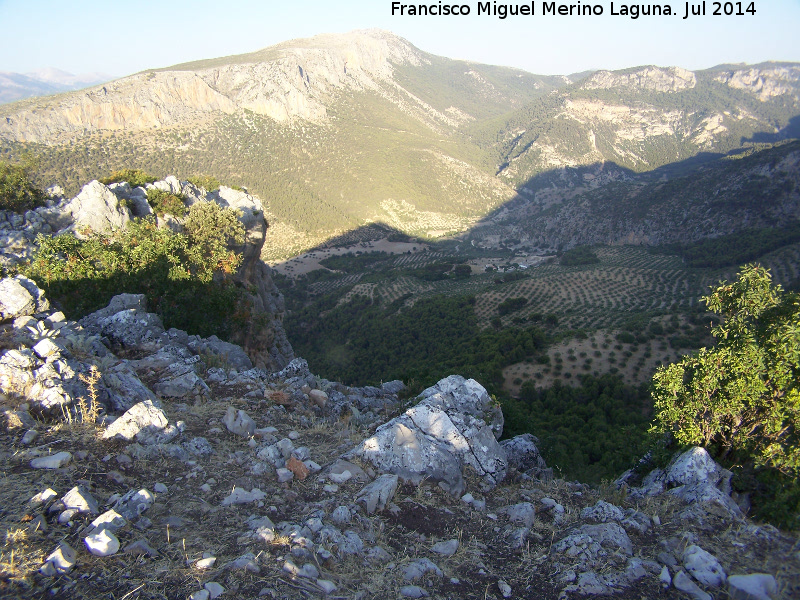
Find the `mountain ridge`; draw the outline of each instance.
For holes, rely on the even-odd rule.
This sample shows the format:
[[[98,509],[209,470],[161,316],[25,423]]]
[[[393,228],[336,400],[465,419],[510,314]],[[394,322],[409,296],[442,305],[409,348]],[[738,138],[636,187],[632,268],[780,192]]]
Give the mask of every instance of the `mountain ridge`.
[[[532,200],[531,215],[563,198],[707,155],[723,155],[762,142],[773,143],[800,135],[800,65],[779,62],[754,65],[724,65],[701,71],[649,65],[614,71],[592,71],[575,78],[538,76],[513,69],[432,56],[387,31],[364,30],[289,41],[248,54],[188,63],[139,73],[86,91],[0,106],[0,149],[11,158],[28,150],[41,155],[43,175],[75,194],[79,183],[127,166],[184,177],[207,172],[231,184],[246,186],[266,200],[274,260],[286,258],[372,222],[386,223],[408,234],[429,238],[463,232],[506,205]],[[568,222],[561,243],[576,238]]]

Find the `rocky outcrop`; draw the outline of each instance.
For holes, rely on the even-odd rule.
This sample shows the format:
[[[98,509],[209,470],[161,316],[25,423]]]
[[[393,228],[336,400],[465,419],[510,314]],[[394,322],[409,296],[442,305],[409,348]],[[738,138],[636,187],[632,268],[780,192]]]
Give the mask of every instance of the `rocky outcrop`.
[[[659,67],[649,66],[636,69],[632,71],[612,72],[603,70],[593,74],[579,84],[585,89],[597,89],[630,88],[634,90],[643,90],[668,93],[681,91],[694,88],[697,83],[697,78],[694,72],[678,67],[661,68]]]
[[[744,90],[753,94],[763,102],[782,96],[793,97],[796,102],[800,97],[800,86],[797,82],[800,78],[800,68],[796,65],[767,64],[752,67],[732,70],[719,73],[714,79],[736,89]]]
[[[231,342],[244,348],[252,364],[266,370],[279,371],[295,357],[283,327],[285,308],[282,295],[273,282],[270,269],[260,258],[268,226],[261,201],[247,193],[224,187],[210,194],[188,182],[170,176],[147,186],[183,196],[186,206],[199,202],[213,202],[236,211],[247,233],[243,245],[233,249],[244,256],[235,280],[245,296],[245,304],[250,315],[242,328],[233,332]],[[0,250],[0,264],[12,266],[31,258],[36,247],[36,235],[59,235],[71,233],[81,237],[89,232],[105,232],[124,227],[132,218],[152,215],[153,211],[147,201],[146,190],[140,187],[133,188],[125,182],[106,185],[93,180],[72,200],[51,201],[48,206],[20,215],[7,211],[0,211],[0,241],[5,240],[7,245]],[[112,342],[130,346],[138,344],[154,329],[164,331],[159,317],[146,313],[141,305],[124,307],[131,310],[122,313],[121,307],[111,306],[95,314],[92,323],[83,323],[93,334],[106,335],[105,330],[113,331]],[[221,354],[236,355],[231,348],[223,349],[224,342],[215,338],[208,342]],[[181,229],[181,219],[170,218],[169,222],[159,218],[159,225]],[[240,358],[235,357],[236,367],[244,366]]]
[[[468,466],[489,486],[494,486],[505,478],[507,467],[507,456],[497,441],[501,434],[503,425],[502,412],[489,397],[485,389],[475,381],[458,376],[449,376],[419,395],[420,402],[400,416],[379,427],[375,434],[347,454],[347,458],[358,458],[370,462],[381,471],[396,474],[403,480],[418,484],[423,480],[435,481],[451,494],[462,496],[466,487],[463,474],[464,468]]]
[[[179,66],[170,69],[137,74],[82,91],[62,95],[57,104],[41,100],[30,101],[0,120],[0,137],[20,141],[52,144],[56,141],[104,131],[138,131],[184,123],[196,124],[245,110],[280,121],[297,119],[319,122],[327,117],[326,106],[334,93],[344,90],[379,90],[392,79],[393,65],[420,64],[423,55],[405,41],[386,32],[371,30],[339,35],[322,35],[306,40],[289,42],[248,55],[221,66],[198,65],[192,70]]]

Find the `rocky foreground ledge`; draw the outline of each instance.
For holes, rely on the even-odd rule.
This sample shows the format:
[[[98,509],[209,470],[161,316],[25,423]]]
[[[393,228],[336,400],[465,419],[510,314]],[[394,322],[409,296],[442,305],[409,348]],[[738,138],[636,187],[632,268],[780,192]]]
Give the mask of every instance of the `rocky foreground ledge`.
[[[638,481],[633,473],[598,488],[554,478],[529,435],[502,441],[503,412],[478,383],[453,374],[415,398],[403,399],[404,384],[395,380],[378,387],[349,387],[314,376],[301,358],[276,373],[254,368],[244,350],[232,344],[164,328],[139,295],[119,295],[105,308],[75,323],[52,309],[36,283],[21,277],[0,280],[0,450],[2,454],[0,596],[7,598],[363,598],[563,598],[601,595],[628,598],[727,598],[761,600],[800,597],[800,543],[795,536],[749,521],[742,499],[731,497],[729,473],[696,447]]]

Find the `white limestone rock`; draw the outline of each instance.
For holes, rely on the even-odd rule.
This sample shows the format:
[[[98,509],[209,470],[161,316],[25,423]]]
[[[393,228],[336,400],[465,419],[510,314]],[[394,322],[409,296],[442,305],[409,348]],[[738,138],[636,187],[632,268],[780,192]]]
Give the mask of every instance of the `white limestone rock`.
[[[394,497],[396,493],[399,481],[398,476],[391,474],[384,474],[377,478],[371,483],[365,486],[356,496],[356,503],[363,503],[368,514],[372,514],[377,510],[383,510]]]
[[[77,562],[77,553],[70,545],[65,542],[61,542],[58,546],[46,559],[45,564],[39,569],[42,575],[50,577],[71,572]]]
[[[58,469],[68,464],[72,458],[72,453],[65,451],[54,454],[41,457],[32,460],[30,464],[33,469]]]
[[[120,542],[112,532],[107,529],[101,529],[98,532],[86,537],[84,542],[89,552],[96,556],[104,557],[116,554],[120,548]]]
[[[103,439],[120,439],[128,441],[134,440],[143,445],[151,445],[167,443],[180,433],[177,427],[169,425],[167,417],[163,410],[154,405],[153,401],[147,400],[133,406],[107,428],[103,435]]]
[[[222,506],[228,506],[240,504],[248,504],[253,502],[257,502],[264,499],[267,494],[258,488],[253,488],[250,492],[243,488],[234,487],[230,495],[223,499]]]
[[[437,482],[453,495],[461,496],[466,491],[462,471],[468,464],[483,478],[486,485],[494,486],[505,477],[507,460],[504,451],[495,438],[502,432],[502,412],[490,399],[485,389],[476,382],[454,375],[442,380],[419,396],[420,402],[400,416],[379,427],[375,434],[345,455],[346,459],[356,457],[370,462],[380,471],[397,474],[404,481],[419,484],[423,479]]]
[[[718,587],[724,584],[727,578],[727,575],[717,559],[712,555],[697,545],[690,545],[683,553],[682,559],[685,569],[699,582],[707,586]]]
[[[750,574],[748,575],[732,575],[727,578],[728,593],[733,600],[771,600],[777,597],[778,591],[778,587],[774,576],[767,574]]]
[[[253,436],[256,429],[256,422],[243,410],[238,410],[231,406],[229,406],[223,419],[223,422],[230,433],[244,437],[249,437]]]
[[[672,583],[676,589],[687,594],[694,600],[713,600],[712,596],[700,589],[697,585],[683,570],[679,570],[673,578]]]
[[[71,213],[74,222],[71,227],[78,237],[82,237],[88,228],[93,232],[105,232],[124,228],[131,219],[131,213],[120,201],[116,194],[105,185],[95,180],[85,185],[77,196],[69,202],[65,209]]]

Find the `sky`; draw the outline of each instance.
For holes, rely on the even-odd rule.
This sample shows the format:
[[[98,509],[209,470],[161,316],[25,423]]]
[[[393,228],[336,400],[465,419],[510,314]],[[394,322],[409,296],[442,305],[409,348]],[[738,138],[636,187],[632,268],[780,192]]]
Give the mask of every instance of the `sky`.
[[[755,9],[755,14],[712,16],[715,2],[692,2],[691,6],[706,5],[706,15],[683,18],[688,3],[674,1],[667,4],[677,16],[612,16],[611,0],[572,0],[572,4],[602,7],[603,15],[542,15],[543,1],[514,4],[534,7],[535,15],[501,18],[478,13],[479,0],[456,0],[471,8],[468,16],[401,16],[389,0],[223,0],[100,1],[94,0],[0,0],[0,71],[27,72],[53,67],[75,74],[98,72],[118,77],[145,70],[189,61],[254,51],[289,39],[368,28],[384,28],[405,38],[422,50],[447,57],[515,67],[539,74],[569,74],[591,69],[618,69],[646,64],[701,69],[724,63],[754,63],[770,60],[800,62],[800,0],[762,0],[727,3],[728,8]],[[613,1],[613,10],[619,14],[627,4]],[[436,6],[453,1],[424,0]]]

